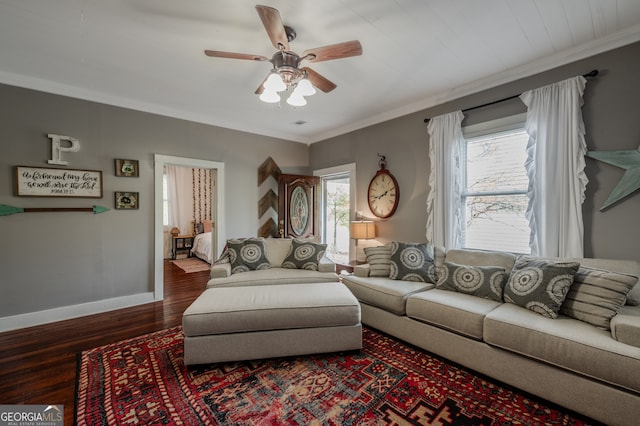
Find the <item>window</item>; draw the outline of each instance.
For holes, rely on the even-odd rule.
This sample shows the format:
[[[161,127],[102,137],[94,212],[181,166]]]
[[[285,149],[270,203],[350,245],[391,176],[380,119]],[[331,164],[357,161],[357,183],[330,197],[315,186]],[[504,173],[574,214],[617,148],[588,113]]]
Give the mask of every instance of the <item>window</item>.
[[[469,126],[463,130],[466,142],[462,151],[463,167],[461,210],[463,217],[462,243],[465,248],[507,251],[517,253],[530,253],[529,243],[530,233],[529,223],[525,215],[528,203],[527,191],[528,179],[525,167],[528,136],[524,128],[524,116],[521,115],[474,126]]]
[[[317,171],[313,174],[321,177],[321,188],[320,225],[322,242],[327,244],[327,257],[338,264],[348,264],[350,259],[350,252],[351,242],[349,231],[353,201],[352,197],[354,181],[355,165],[341,166]]]

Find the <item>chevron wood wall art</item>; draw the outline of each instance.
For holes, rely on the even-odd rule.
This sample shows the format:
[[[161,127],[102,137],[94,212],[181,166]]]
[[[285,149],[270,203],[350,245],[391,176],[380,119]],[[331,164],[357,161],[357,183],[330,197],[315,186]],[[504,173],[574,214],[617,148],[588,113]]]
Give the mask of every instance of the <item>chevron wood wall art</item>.
[[[258,210],[259,222],[258,237],[277,237],[278,225],[277,227],[278,215],[278,178],[282,172],[273,159],[269,157],[258,167],[258,181],[259,193]]]

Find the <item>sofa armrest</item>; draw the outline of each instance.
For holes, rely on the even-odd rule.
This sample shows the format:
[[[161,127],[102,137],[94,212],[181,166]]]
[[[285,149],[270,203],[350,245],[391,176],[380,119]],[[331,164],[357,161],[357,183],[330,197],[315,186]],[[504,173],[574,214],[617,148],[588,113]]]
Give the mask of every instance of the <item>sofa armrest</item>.
[[[640,306],[623,306],[617,315],[613,317],[610,323],[611,331],[613,338],[619,342],[638,347],[640,347]]]
[[[368,264],[363,264],[359,265],[354,266],[354,275],[360,277],[368,277],[369,275],[370,269],[370,265]]]
[[[319,260],[318,265],[318,271],[321,272],[334,272],[336,271],[336,267],[335,263],[325,256],[324,256]]]
[[[210,278],[225,278],[230,276],[231,274],[231,264],[229,263],[224,263],[220,264],[217,264],[213,265],[211,269]]]

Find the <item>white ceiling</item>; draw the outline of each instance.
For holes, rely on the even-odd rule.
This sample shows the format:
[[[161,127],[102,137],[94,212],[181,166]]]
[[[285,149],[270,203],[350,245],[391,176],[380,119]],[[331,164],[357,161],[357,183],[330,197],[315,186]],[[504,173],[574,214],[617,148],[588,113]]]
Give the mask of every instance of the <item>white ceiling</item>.
[[[358,39],[364,48],[361,56],[307,65],[338,85],[332,93],[311,96],[306,107],[293,108],[283,101],[281,106],[260,102],[253,92],[270,70],[270,63],[206,57],[202,50],[207,49],[271,56],[274,51],[255,9],[255,2],[235,0],[0,0],[0,83],[36,89],[299,142],[311,143],[390,119],[640,40],[640,0],[262,0],[264,4],[278,9],[285,24],[293,27],[298,33],[290,48],[299,54],[311,48]]]

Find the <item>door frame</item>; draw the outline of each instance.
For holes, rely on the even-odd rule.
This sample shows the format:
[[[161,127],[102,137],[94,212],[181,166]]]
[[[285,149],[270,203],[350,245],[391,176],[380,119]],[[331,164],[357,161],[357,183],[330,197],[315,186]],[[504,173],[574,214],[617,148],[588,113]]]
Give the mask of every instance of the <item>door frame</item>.
[[[184,167],[210,169],[215,169],[217,173],[211,206],[211,215],[215,228],[215,237],[212,242],[212,255],[214,259],[218,257],[226,239],[224,232],[225,226],[224,207],[225,191],[224,193],[225,184],[224,163],[220,162],[182,157],[154,154],[154,192],[155,196],[154,203],[154,300],[162,300],[164,296],[164,236],[163,213],[163,174],[165,165],[174,165]]]
[[[319,193],[319,211],[320,233],[323,238],[326,233],[326,220],[324,208],[325,203],[322,178],[345,173],[348,173],[350,185],[350,221],[357,220],[363,216],[361,211],[357,211],[357,198],[356,163],[348,163],[346,164],[320,169],[313,171],[313,175],[320,178]],[[356,253],[356,247],[355,240],[349,238],[349,256],[351,261],[351,255]]]

